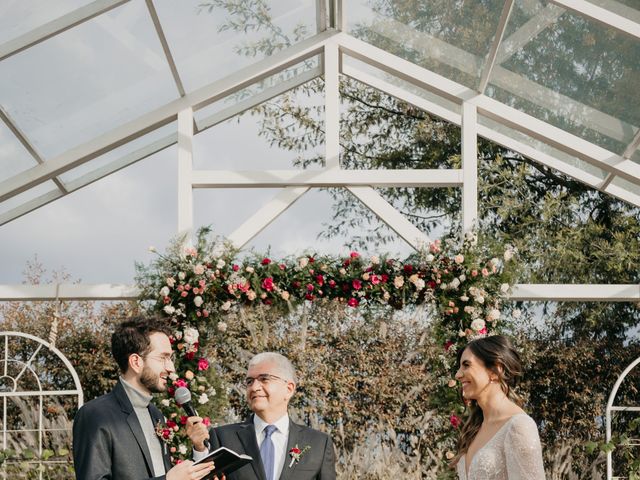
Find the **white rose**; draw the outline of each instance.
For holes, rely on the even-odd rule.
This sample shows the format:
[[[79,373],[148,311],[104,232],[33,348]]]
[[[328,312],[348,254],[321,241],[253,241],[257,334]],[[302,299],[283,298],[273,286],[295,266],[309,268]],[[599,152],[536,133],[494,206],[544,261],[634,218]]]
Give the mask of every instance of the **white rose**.
[[[471,328],[475,331],[477,332],[485,328],[485,321],[481,319],[475,319],[471,324]]]
[[[378,265],[380,262],[380,260],[378,256],[372,256],[370,260],[373,265]]]
[[[299,265],[301,268],[305,268],[308,264],[308,259],[307,257],[303,257],[298,260]]]
[[[208,403],[209,399],[206,393],[202,393],[199,397],[198,399],[198,403],[200,404],[204,404]]]
[[[451,282],[449,286],[453,289],[457,289],[460,285],[460,281],[458,278],[454,278],[452,282]]]
[[[340,267],[339,272],[341,275],[345,275],[346,273],[346,269],[342,268],[341,269]]]
[[[487,320],[490,321],[495,321],[499,319],[501,315],[501,312],[497,309],[493,309],[489,311],[487,315]]]
[[[194,298],[194,302],[195,306],[199,308],[204,303],[202,298],[201,296],[197,296]]]
[[[170,405],[170,400],[168,399],[163,399],[162,401],[161,399],[161,404],[166,407],[169,407]]]
[[[170,291],[169,287],[165,286],[161,288],[160,292],[159,292],[161,296],[165,297],[169,295]]]
[[[454,259],[455,263],[459,265],[463,263],[464,261],[464,256],[461,254],[459,254],[454,257]]]
[[[227,323],[225,322],[219,322],[217,325],[217,327],[218,331],[223,332],[225,332],[227,329]]]
[[[193,328],[187,327],[184,331],[184,341],[189,344],[194,344],[198,342],[199,336],[199,331]]]
[[[220,269],[224,267],[226,263],[223,259],[219,259],[216,264],[216,268]]]
[[[514,254],[514,253],[513,249],[509,248],[506,250],[505,251],[503,256],[505,261],[509,261],[513,258]]]
[[[165,310],[163,311],[169,315],[171,315],[175,312],[175,308],[174,307],[170,305],[166,305],[163,310]]]
[[[464,312],[470,314],[474,313],[475,312],[475,308],[470,306],[465,306],[464,308]]]
[[[435,258],[434,255],[430,254],[428,254],[425,258],[426,261],[428,262],[432,262],[434,259]]]
[[[505,283],[502,283],[500,289],[502,293],[507,293],[509,289],[509,284]]]
[[[245,269],[245,271],[249,273],[253,273],[254,272],[254,268],[250,266],[247,266]]]
[[[185,455],[187,452],[187,448],[184,444],[180,444],[178,448],[178,450],[180,454]]]
[[[394,285],[397,289],[402,288],[404,284],[404,278],[401,276],[396,276],[393,281]]]
[[[172,277],[168,277],[166,280],[166,285],[167,283],[168,287],[173,288],[175,285],[175,279]]]
[[[193,270],[194,274],[198,275],[202,275],[204,273],[205,269],[205,267],[201,264],[197,264],[199,265],[194,266]]]
[[[466,336],[466,332],[462,330],[461,329],[458,333],[459,337],[464,337]]]
[[[468,302],[469,298],[468,296],[464,295],[460,297],[460,300],[464,302]]]
[[[186,278],[186,274],[184,272],[180,272],[178,273],[178,277],[180,280],[184,280]]]
[[[425,286],[426,285],[424,280],[419,278],[419,279],[414,282],[415,286],[418,291],[423,289]]]
[[[460,281],[460,282],[464,282],[466,280],[466,276],[467,275],[463,274],[458,277]]]
[[[483,296],[477,296],[476,298],[475,296],[475,301],[480,304],[484,304],[485,300]]]

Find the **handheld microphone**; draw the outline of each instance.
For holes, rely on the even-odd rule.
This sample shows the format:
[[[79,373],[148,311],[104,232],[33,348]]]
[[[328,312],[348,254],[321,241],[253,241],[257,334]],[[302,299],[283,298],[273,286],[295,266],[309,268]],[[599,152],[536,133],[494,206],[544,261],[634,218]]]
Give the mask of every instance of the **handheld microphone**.
[[[177,404],[181,406],[189,417],[195,416],[199,416],[197,412],[191,403],[192,397],[191,393],[189,389],[185,387],[178,387],[175,392],[174,398]],[[203,443],[207,449],[210,450],[210,444],[208,439],[205,439]]]

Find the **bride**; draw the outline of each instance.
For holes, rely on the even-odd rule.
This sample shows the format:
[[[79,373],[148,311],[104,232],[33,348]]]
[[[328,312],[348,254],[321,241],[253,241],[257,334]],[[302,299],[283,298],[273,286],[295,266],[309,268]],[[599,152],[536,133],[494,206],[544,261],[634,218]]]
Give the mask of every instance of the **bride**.
[[[455,375],[462,385],[462,394],[468,406],[469,415],[461,429],[457,454],[452,461],[456,468],[460,480],[545,480],[540,441],[535,422],[517,404],[518,398],[512,389],[518,377],[522,376],[522,368],[519,356],[507,337],[497,335],[477,339],[469,343],[459,356],[459,369]]]

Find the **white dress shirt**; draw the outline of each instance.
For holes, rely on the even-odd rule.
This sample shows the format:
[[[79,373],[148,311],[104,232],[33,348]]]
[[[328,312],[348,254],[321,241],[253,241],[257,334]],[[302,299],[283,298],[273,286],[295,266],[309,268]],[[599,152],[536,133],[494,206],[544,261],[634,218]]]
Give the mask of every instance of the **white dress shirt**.
[[[280,476],[287,458],[287,453],[286,449],[288,440],[289,428],[289,418],[287,413],[273,424],[277,429],[270,435],[274,445],[274,479],[278,479]],[[259,449],[265,438],[263,430],[269,425],[256,414],[253,419]]]

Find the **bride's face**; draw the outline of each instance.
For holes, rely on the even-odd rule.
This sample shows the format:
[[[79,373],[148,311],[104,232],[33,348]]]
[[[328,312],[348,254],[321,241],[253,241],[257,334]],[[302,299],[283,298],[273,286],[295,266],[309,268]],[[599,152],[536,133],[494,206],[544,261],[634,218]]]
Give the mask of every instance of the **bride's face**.
[[[455,377],[461,382],[463,398],[477,400],[480,395],[488,388],[491,383],[491,379],[494,375],[485,365],[482,360],[474,355],[468,347],[463,352],[460,359],[460,365]]]

